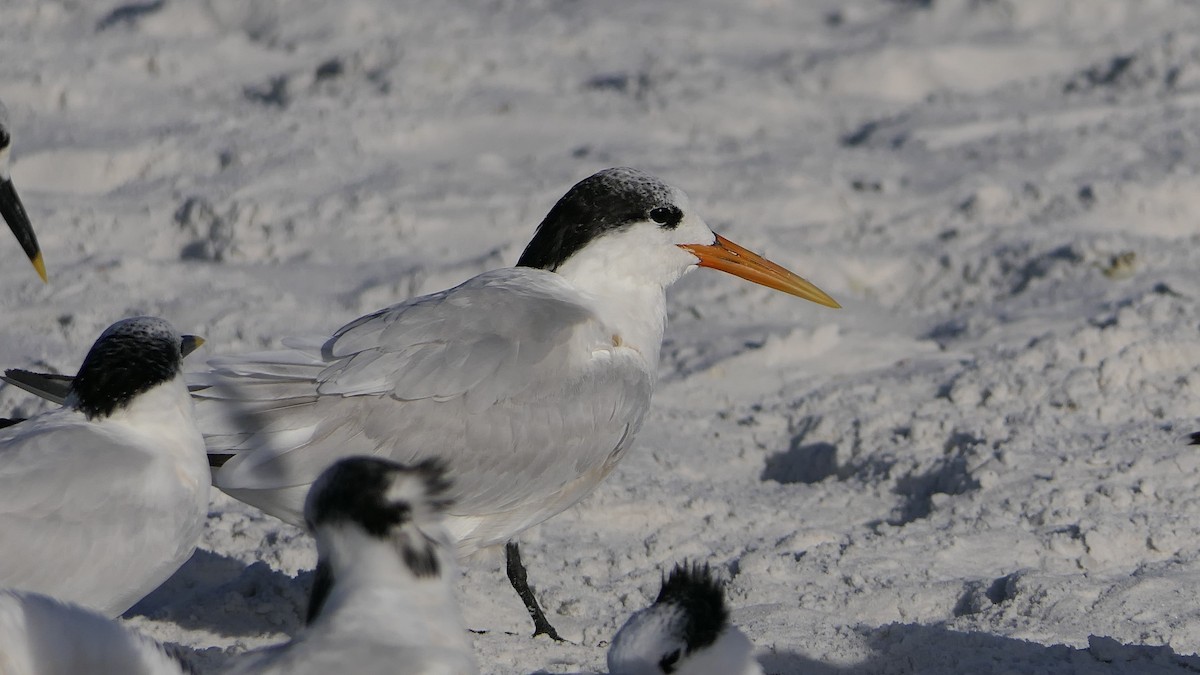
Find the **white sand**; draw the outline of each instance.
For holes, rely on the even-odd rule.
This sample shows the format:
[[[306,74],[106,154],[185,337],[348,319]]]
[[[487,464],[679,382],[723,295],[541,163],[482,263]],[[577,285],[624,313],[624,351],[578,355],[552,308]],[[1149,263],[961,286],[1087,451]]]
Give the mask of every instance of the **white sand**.
[[[172,0],[130,3],[8,0],[0,5],[0,94],[11,111],[16,142],[12,175],[39,233],[52,283],[42,286],[8,235],[0,236],[0,364],[73,371],[94,337],[117,317],[154,313],[210,341],[191,361],[278,344],[283,336],[325,334],[358,315],[514,261],[546,210],[573,182],[607,165],[637,165],[686,189],[714,229],[800,272],[846,305],[837,313],[706,270],[693,273],[673,290],[661,385],[638,446],[590,499],[521,538],[533,584],[571,644],[529,639],[530,626],[493,553],[467,565],[462,599],[486,673],[598,672],[612,631],[657,589],[660,571],[685,557],[708,560],[727,575],[736,620],[759,647],[768,673],[1186,673],[1199,671],[1200,452],[1182,444],[1200,406],[1200,5],[1184,0],[827,0],[803,2],[438,2],[399,8],[388,0]],[[197,557],[125,619],[156,637],[196,649],[200,666],[218,666],[232,652],[279,640],[298,625],[315,553],[305,534],[219,495]],[[40,409],[25,393],[0,388],[0,411],[20,415]]]

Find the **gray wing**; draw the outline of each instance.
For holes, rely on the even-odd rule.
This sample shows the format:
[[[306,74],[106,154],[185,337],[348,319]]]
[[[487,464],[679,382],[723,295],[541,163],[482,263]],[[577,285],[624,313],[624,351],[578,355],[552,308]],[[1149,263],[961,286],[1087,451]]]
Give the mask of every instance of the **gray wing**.
[[[214,483],[231,494],[293,522],[300,522],[304,487],[338,457],[363,454],[384,456],[406,463],[437,455],[448,462],[454,482],[452,515],[508,518],[504,527],[522,529],[562,510],[587,493],[608,472],[630,442],[650,401],[651,377],[646,360],[631,348],[614,346],[611,334],[557,274],[515,267],[482,275],[456,288],[388,308],[345,326],[321,347],[215,360],[197,410],[211,451],[236,455],[215,474]]]

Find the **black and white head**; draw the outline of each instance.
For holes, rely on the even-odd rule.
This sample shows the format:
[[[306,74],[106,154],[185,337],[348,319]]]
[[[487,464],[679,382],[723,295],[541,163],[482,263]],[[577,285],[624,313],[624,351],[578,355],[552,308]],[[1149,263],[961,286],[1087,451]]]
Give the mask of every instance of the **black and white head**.
[[[449,487],[444,465],[434,459],[412,466],[374,457],[350,457],[339,461],[323,472],[310,489],[305,506],[306,524],[316,538],[319,558],[307,616],[308,624],[319,616],[339,579],[347,575],[378,576],[382,579],[419,582],[425,580],[441,583],[453,564],[453,550],[442,521],[442,513],[451,503],[446,495]]]
[[[686,193],[638,169],[621,167],[603,170],[577,183],[552,207],[518,261],[518,265],[557,272],[573,279],[622,279],[668,286],[696,265],[716,269],[831,307],[839,307],[828,295],[795,274],[715,234],[692,208]]]
[[[740,631],[729,623],[729,612],[722,587],[707,565],[685,563],[676,566],[664,581],[654,604],[633,614],[614,636],[606,658],[611,675],[742,675],[761,674],[761,668],[753,657],[753,646]]]
[[[30,221],[11,179],[9,167],[10,163],[12,140],[7,109],[0,101],[0,213],[17,239],[25,253],[44,282],[47,279],[43,258]]]
[[[105,418],[127,407],[140,395],[180,377],[183,354],[203,343],[203,339],[192,335],[180,336],[167,321],[154,317],[134,317],[114,323],[101,334],[88,353],[72,383],[66,405],[80,410],[90,419]]]

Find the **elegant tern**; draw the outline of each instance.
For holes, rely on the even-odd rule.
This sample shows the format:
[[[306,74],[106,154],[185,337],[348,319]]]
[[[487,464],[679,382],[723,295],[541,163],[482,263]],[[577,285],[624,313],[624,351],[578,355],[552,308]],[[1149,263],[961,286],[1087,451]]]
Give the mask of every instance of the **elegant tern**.
[[[39,594],[0,589],[0,674],[9,675],[181,675],[191,671],[160,644],[93,611]]]
[[[194,336],[180,336],[166,321],[150,317],[139,317],[114,323],[96,341],[79,369],[63,407],[0,429],[0,586],[32,591],[88,607],[110,617],[119,615],[163,582],[192,555],[206,519],[211,480],[203,440],[195,423],[194,408],[180,369],[181,351],[202,340]]]
[[[198,413],[214,467],[215,486],[290,523],[300,524],[304,495],[316,476],[340,456],[377,455],[412,464],[434,456],[446,462],[455,478],[448,524],[461,556],[507,541],[509,577],[531,613],[537,632],[556,636],[527,587],[514,536],[582,500],[615,466],[630,446],[650,404],[666,320],[666,288],[695,266],[719,270],[832,308],[840,306],[817,287],[784,268],[714,233],[693,210],[686,193],[636,169],[618,168],[598,172],[573,186],[549,211],[515,267],[486,272],[454,288],[411,299],[350,322],[323,343],[284,342],[288,349],[211,360],[212,370],[191,383],[199,398]],[[17,384],[35,391],[57,386],[9,371]]]
[[[457,575],[453,545],[442,521],[448,484],[442,466],[430,459],[412,468],[379,458],[357,457],[339,460],[314,483],[305,505],[307,526],[317,541],[318,563],[305,626],[290,642],[241,656],[227,675],[298,675],[342,672],[408,675],[473,675],[478,671],[453,588]]]
[[[763,670],[753,655],[753,643],[730,621],[722,587],[712,574],[708,565],[677,565],[663,582],[659,594],[652,605],[633,614],[613,637],[607,656],[610,675],[761,675]]]
[[[411,464],[433,456],[446,462],[455,478],[448,524],[461,556],[505,541],[577,503],[609,474],[630,446],[650,404],[666,320],[665,289],[694,267],[709,267],[834,308],[839,304],[808,281],[716,234],[695,214],[685,193],[640,170],[619,168],[603,170],[577,183],[551,208],[515,267],[486,272],[454,288],[405,301],[348,323],[322,344],[285,343],[287,350],[214,359],[203,379],[198,411],[211,456],[229,460],[214,472],[214,486],[289,522],[298,523],[306,490],[320,472],[342,455],[375,455]],[[557,636],[526,587],[509,573],[535,622],[535,632]]]
[[[0,101],[0,213],[15,236],[43,282],[47,281],[47,275],[42,254],[31,224],[23,205],[17,194],[10,175],[9,168],[12,143],[8,111]]]

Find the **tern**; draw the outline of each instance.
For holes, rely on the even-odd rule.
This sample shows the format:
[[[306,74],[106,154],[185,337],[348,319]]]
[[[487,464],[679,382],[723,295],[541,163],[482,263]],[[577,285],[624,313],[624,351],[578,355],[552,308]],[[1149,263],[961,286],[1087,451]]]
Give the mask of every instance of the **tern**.
[[[47,275],[42,254],[31,224],[23,205],[17,194],[10,175],[9,168],[12,143],[8,111],[0,101],[0,213],[15,236],[43,282],[47,282]]]
[[[307,526],[317,541],[318,563],[305,626],[290,642],[241,656],[227,675],[313,675],[339,672],[406,675],[475,675],[478,671],[467,632],[452,588],[457,575],[453,544],[442,522],[448,485],[442,465],[432,459],[412,467],[377,458],[357,457],[340,460],[324,472],[311,489],[305,507]]]
[[[192,671],[159,643],[88,609],[63,603],[41,594],[4,590],[0,594],[0,673],[7,675],[78,675],[82,673],[93,675],[182,675]]]
[[[693,210],[687,194],[642,171],[613,167],[577,182],[549,211],[515,266],[483,273],[454,288],[414,298],[352,321],[323,342],[283,341],[287,349],[211,360],[212,369],[192,383],[218,489],[286,521],[301,525],[304,496],[316,476],[339,457],[370,454],[412,464],[434,456],[446,463],[455,479],[447,523],[461,557],[506,542],[508,576],[534,620],[535,633],[557,637],[527,584],[514,536],[572,506],[592,491],[626,454],[649,409],[666,321],[666,288],[696,266],[714,269],[836,309],[840,305],[817,287],[788,270],[714,233]],[[36,382],[20,384],[36,392]]]
[[[73,380],[64,407],[0,428],[0,586],[35,592],[91,608],[107,616],[118,616],[164,581],[192,555],[207,515],[211,479],[203,440],[194,418],[194,406],[181,373],[182,352],[203,340],[195,336],[180,336],[165,320],[139,316],[112,324],[95,342]]]
[[[663,582],[659,594],[652,605],[633,614],[614,636],[606,657],[611,675],[762,675],[763,670],[753,655],[753,643],[730,621],[723,590],[708,565],[677,565]]]

